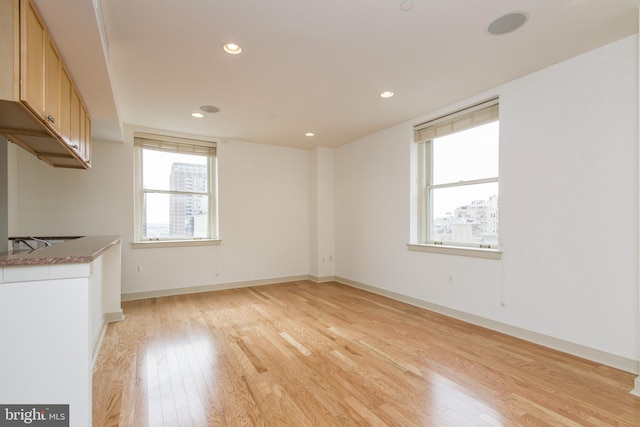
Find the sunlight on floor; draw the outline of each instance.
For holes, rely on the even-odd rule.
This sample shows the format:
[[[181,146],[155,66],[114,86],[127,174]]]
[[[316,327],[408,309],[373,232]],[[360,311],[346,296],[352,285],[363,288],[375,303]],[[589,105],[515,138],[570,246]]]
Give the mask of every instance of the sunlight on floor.
[[[500,413],[472,396],[475,394],[459,384],[435,373],[431,373],[432,392],[430,396],[430,400],[427,404],[433,409],[433,416],[444,425],[479,425],[497,427],[505,427]]]
[[[211,336],[205,333],[178,340],[161,340],[149,345],[143,358],[146,369],[142,375],[146,375],[148,414],[149,426],[155,426],[175,422],[181,425],[207,425],[207,402],[203,402],[201,396],[215,397],[217,393],[216,387],[217,357],[215,350],[215,345]]]

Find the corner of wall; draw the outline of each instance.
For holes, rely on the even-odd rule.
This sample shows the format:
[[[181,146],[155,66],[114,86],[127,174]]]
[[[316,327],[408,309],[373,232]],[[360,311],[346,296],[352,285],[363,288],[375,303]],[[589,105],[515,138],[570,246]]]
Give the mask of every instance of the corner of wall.
[[[309,182],[310,186],[309,199],[309,274],[313,277],[332,277],[335,273],[335,221],[334,217],[335,193],[335,158],[334,149],[322,147],[314,147],[310,152]]]

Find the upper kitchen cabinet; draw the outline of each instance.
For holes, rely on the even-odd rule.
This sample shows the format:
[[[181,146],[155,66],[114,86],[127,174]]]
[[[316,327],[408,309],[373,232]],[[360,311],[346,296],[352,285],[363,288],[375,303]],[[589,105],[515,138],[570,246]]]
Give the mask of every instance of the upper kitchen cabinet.
[[[48,36],[45,42],[43,75],[44,77],[44,112],[43,117],[51,128],[59,134],[61,133],[61,94],[60,92],[62,80],[61,66],[62,62],[59,54],[52,39]]]
[[[74,91],[72,80],[65,66],[61,66],[60,85],[60,131],[61,135],[65,141],[69,142],[72,140],[71,131],[71,98]]]
[[[90,169],[91,120],[90,116],[53,40],[49,33],[43,20],[31,0],[0,0],[0,132],[10,140],[49,164],[57,167]]]
[[[81,104],[81,118],[80,122],[83,128],[81,134],[81,149],[80,153],[82,157],[89,166],[91,162],[91,122],[89,118],[89,114],[84,105],[85,104]]]
[[[36,114],[42,117],[44,116],[44,92],[45,48],[46,28],[39,16],[33,4],[29,1],[23,1],[21,5],[20,22],[20,44],[21,50],[20,73],[21,82],[20,91],[20,99]]]
[[[90,165],[91,123],[88,119],[88,113],[81,101],[78,93],[76,90],[72,90],[70,102],[71,135],[70,142],[71,147],[75,150],[77,154],[83,158]]]

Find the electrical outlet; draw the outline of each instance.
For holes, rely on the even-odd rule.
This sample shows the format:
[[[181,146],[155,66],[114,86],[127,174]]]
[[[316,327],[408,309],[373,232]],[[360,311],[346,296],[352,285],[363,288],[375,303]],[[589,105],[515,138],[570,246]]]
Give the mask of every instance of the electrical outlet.
[[[142,271],[142,267],[141,265],[137,265],[136,269],[137,273],[141,273]]]
[[[453,283],[453,275],[449,275],[448,278],[448,283],[451,285],[453,285],[454,281]]]

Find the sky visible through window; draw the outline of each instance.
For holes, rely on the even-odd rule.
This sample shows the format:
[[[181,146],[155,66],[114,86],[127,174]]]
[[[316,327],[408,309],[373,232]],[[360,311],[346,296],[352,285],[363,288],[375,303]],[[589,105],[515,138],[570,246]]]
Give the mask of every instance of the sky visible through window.
[[[433,185],[480,179],[499,177],[499,121],[490,123],[433,140]],[[465,206],[476,200],[487,200],[490,196],[498,194],[498,184],[494,183],[484,184],[435,190],[433,208],[434,218],[444,217],[448,213],[454,213],[455,209],[461,206]]]

